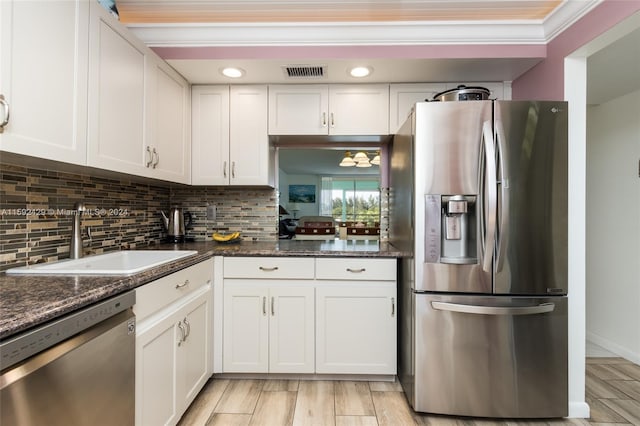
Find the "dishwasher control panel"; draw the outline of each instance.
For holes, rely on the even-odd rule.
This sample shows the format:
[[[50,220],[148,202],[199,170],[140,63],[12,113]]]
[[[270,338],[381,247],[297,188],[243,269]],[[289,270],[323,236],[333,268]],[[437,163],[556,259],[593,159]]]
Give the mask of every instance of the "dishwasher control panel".
[[[4,370],[77,334],[111,317],[132,307],[135,303],[135,291],[130,291],[72,313],[19,335],[0,342],[0,370]]]

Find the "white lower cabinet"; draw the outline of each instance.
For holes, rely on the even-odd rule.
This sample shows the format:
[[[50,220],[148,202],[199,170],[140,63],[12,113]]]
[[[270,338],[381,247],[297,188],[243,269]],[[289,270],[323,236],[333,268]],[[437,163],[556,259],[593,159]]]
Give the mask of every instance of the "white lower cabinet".
[[[137,292],[137,301],[140,303],[136,336],[136,425],[175,425],[202,388],[211,375],[210,357],[212,328],[211,321],[211,297],[212,261],[206,261],[153,282],[142,287]],[[177,299],[168,301],[169,305],[162,305],[168,300],[164,297],[170,289],[175,290]],[[159,310],[148,309],[153,303],[158,303]],[[192,288],[185,290],[185,282]],[[205,275],[206,270],[211,272]]]
[[[230,257],[224,259],[223,356],[223,373],[298,373],[396,375],[396,259],[320,258],[298,258]]]
[[[325,374],[396,374],[396,283],[380,284],[365,283],[357,285],[347,282],[330,283],[316,286],[316,373]]]
[[[223,352],[223,372],[281,373],[314,373],[314,289],[312,284],[271,286],[267,283],[252,283],[248,280],[225,280],[224,297]]]

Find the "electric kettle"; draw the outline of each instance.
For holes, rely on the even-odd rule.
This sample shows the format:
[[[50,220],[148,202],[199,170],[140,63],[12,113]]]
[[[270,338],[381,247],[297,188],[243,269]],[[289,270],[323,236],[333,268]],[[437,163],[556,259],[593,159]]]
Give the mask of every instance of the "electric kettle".
[[[168,217],[163,210],[160,212],[162,216],[162,222],[167,233],[167,238],[169,242],[184,242],[186,233],[185,229],[191,225],[192,221],[192,216],[190,212],[184,212],[182,208],[174,207],[170,209]]]

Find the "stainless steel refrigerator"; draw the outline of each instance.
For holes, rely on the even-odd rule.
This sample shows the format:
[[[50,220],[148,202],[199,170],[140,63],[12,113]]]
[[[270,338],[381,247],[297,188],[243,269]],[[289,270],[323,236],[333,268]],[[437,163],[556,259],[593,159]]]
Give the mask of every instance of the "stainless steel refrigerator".
[[[567,103],[477,100],[446,102],[419,102],[392,142],[390,164],[390,243],[413,254],[400,262],[399,378],[410,404],[416,411],[464,416],[516,418],[562,417],[568,415],[567,295]]]

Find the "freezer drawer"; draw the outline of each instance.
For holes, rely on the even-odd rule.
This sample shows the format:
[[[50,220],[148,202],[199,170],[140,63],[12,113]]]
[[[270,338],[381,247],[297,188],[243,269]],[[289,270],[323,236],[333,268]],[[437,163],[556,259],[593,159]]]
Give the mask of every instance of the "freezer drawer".
[[[502,296],[494,297],[414,294],[415,324],[414,393],[410,398],[416,411],[467,416],[521,418],[562,417],[568,415],[567,342],[567,297],[535,298]]]

